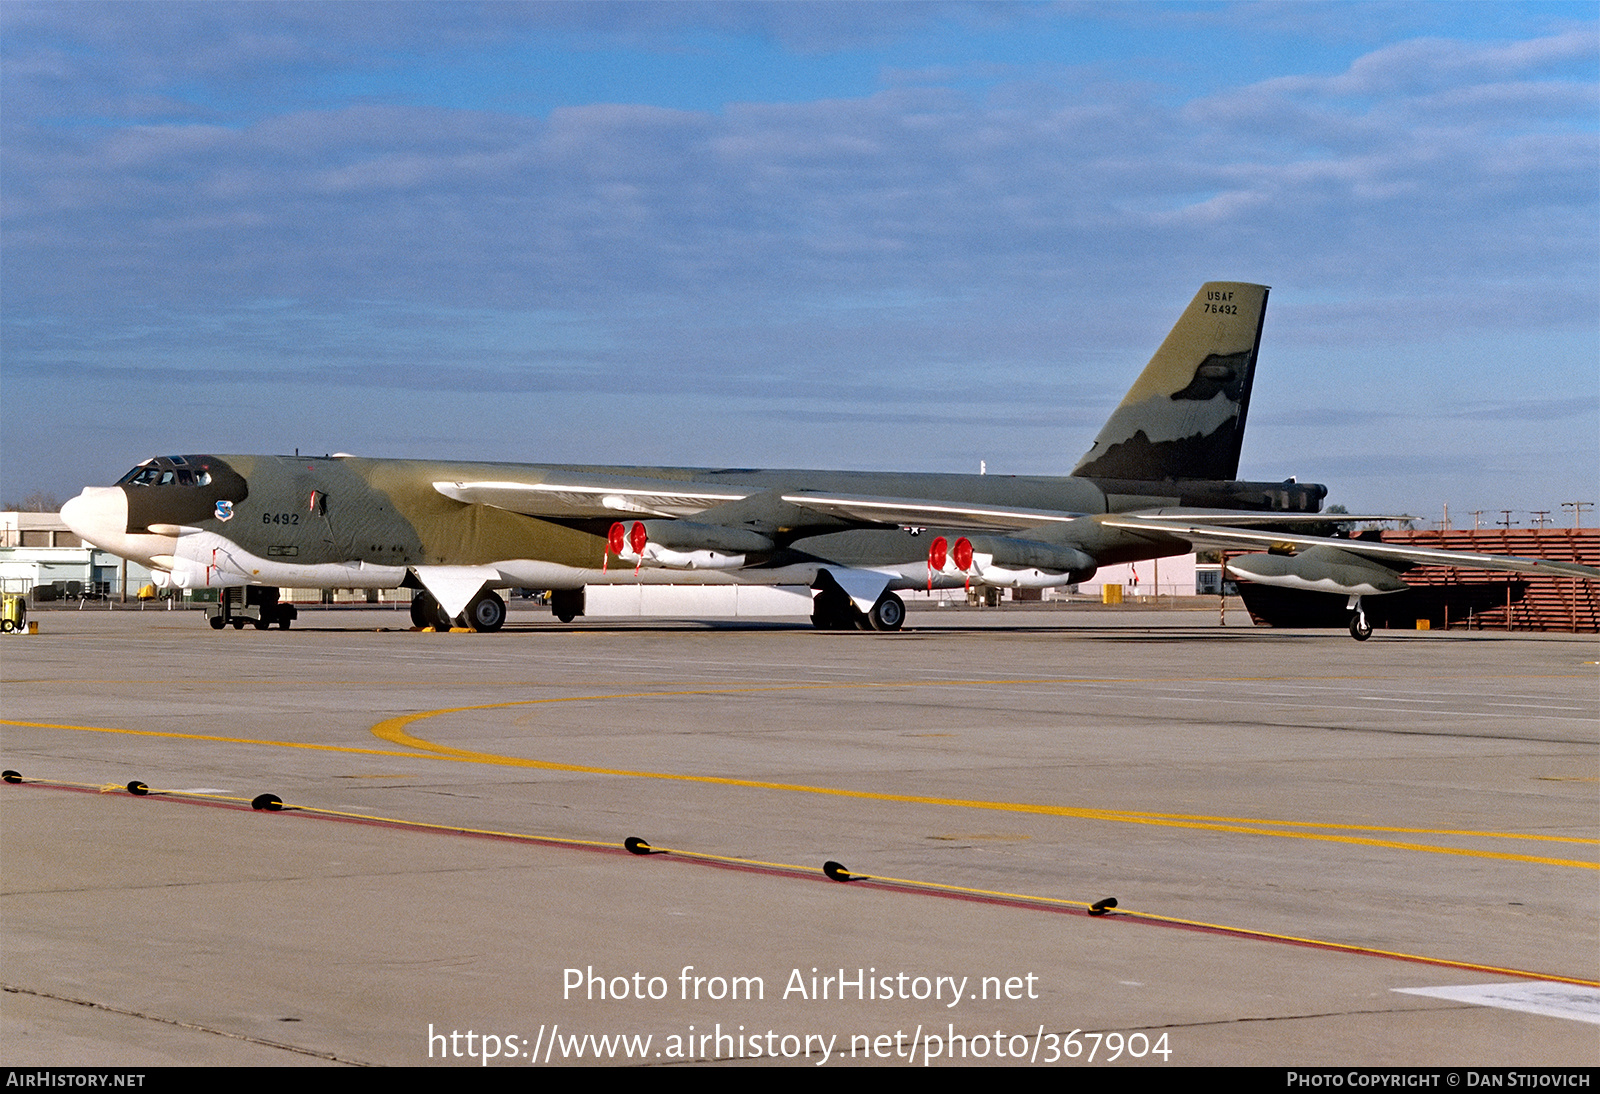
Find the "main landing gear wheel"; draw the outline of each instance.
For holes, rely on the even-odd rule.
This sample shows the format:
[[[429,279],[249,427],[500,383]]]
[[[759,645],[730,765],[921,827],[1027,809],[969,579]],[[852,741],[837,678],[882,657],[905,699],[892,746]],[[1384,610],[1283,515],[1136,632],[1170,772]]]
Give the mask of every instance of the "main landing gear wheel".
[[[829,589],[818,593],[814,599],[812,619],[813,626],[819,630],[852,630],[856,628],[856,620],[861,617],[848,597],[840,591]]]
[[[1352,616],[1349,626],[1351,637],[1358,641],[1365,641],[1370,638],[1373,630],[1371,623],[1367,620],[1363,612],[1358,611]]]
[[[552,613],[562,624],[569,624],[585,612],[585,591],[581,589],[558,589],[549,591],[549,599]]]
[[[472,629],[479,632],[492,632],[500,630],[506,619],[507,610],[503,599],[494,590],[486,590],[469,604],[465,614],[465,619]]]
[[[904,623],[906,611],[902,599],[892,592],[885,592],[872,608],[868,618],[872,629],[879,631],[898,631]]]
[[[429,593],[424,590],[416,593],[413,597],[410,610],[413,624],[420,629],[431,627],[439,631],[447,631],[451,629],[451,621],[444,613],[437,600]]]

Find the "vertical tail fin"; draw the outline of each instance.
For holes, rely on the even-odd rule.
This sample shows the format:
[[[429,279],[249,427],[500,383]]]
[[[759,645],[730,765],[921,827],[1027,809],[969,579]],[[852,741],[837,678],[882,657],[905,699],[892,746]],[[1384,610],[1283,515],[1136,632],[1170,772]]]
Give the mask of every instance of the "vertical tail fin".
[[[1231,480],[1236,474],[1268,291],[1268,287],[1242,283],[1215,282],[1204,284],[1071,474],[1075,476],[1142,481],[1193,479]]]

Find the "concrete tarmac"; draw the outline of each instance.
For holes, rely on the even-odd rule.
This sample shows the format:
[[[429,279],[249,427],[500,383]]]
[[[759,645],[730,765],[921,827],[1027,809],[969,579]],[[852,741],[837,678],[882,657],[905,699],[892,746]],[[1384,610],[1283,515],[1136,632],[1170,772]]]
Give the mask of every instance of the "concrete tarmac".
[[[1600,1062],[1599,717],[1595,636],[1380,632],[1362,645],[1342,633],[1217,627],[1215,613],[943,611],[915,610],[901,634],[816,632],[796,624],[559,623],[519,610],[499,635],[413,633],[394,611],[306,611],[290,632],[214,632],[193,612],[48,612],[38,635],[1,639],[0,764],[24,780],[0,786],[0,1055],[6,1065],[316,1064],[775,1063],[791,1066],[947,1064],[1593,1065]],[[279,812],[249,807],[264,792],[287,803]],[[667,853],[628,854],[629,835]],[[856,880],[828,880],[830,860]]]

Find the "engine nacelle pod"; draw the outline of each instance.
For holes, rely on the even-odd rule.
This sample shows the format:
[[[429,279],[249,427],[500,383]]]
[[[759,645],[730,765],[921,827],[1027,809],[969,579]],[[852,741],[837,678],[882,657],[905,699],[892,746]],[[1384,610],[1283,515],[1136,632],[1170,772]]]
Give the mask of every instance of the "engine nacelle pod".
[[[641,557],[644,566],[683,570],[702,570],[706,569],[729,570],[743,568],[747,557],[743,554],[730,555],[711,550],[678,551],[652,542],[647,544]]]
[[[676,552],[709,552],[724,556],[740,555],[775,550],[775,542],[765,535],[748,529],[680,520],[665,520],[653,519],[641,522],[650,545],[658,545]]]
[[[1086,580],[1094,574],[1093,568],[1086,571],[1052,571],[1033,568],[1008,568],[984,562],[984,556],[978,555],[976,560],[977,575],[972,579],[975,584],[999,588],[1019,588],[1038,589],[1064,586]]]
[[[1350,596],[1372,596],[1400,592],[1410,587],[1394,571],[1381,564],[1333,547],[1315,546],[1292,556],[1262,553],[1245,554],[1227,563],[1227,571],[1235,576],[1267,585]]]
[[[1097,566],[1095,559],[1079,549],[1037,541],[1006,537],[977,536],[970,539],[975,561],[982,572],[995,568],[1018,571],[1034,570],[1054,572],[1062,575],[1077,574],[1067,582],[1084,580],[1093,574]]]
[[[612,525],[607,535],[607,553],[637,565],[680,570],[735,570],[745,566],[747,553],[772,550],[775,545],[770,538],[746,529],[673,520],[634,521],[630,527],[619,522]]]

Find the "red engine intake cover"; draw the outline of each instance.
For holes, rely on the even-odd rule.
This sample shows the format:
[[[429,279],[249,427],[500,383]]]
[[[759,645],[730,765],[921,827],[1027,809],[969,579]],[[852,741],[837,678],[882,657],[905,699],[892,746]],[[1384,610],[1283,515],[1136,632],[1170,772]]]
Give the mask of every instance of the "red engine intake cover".
[[[965,537],[959,537],[955,544],[953,555],[956,567],[963,572],[970,570],[973,563],[973,549],[969,540]]]

